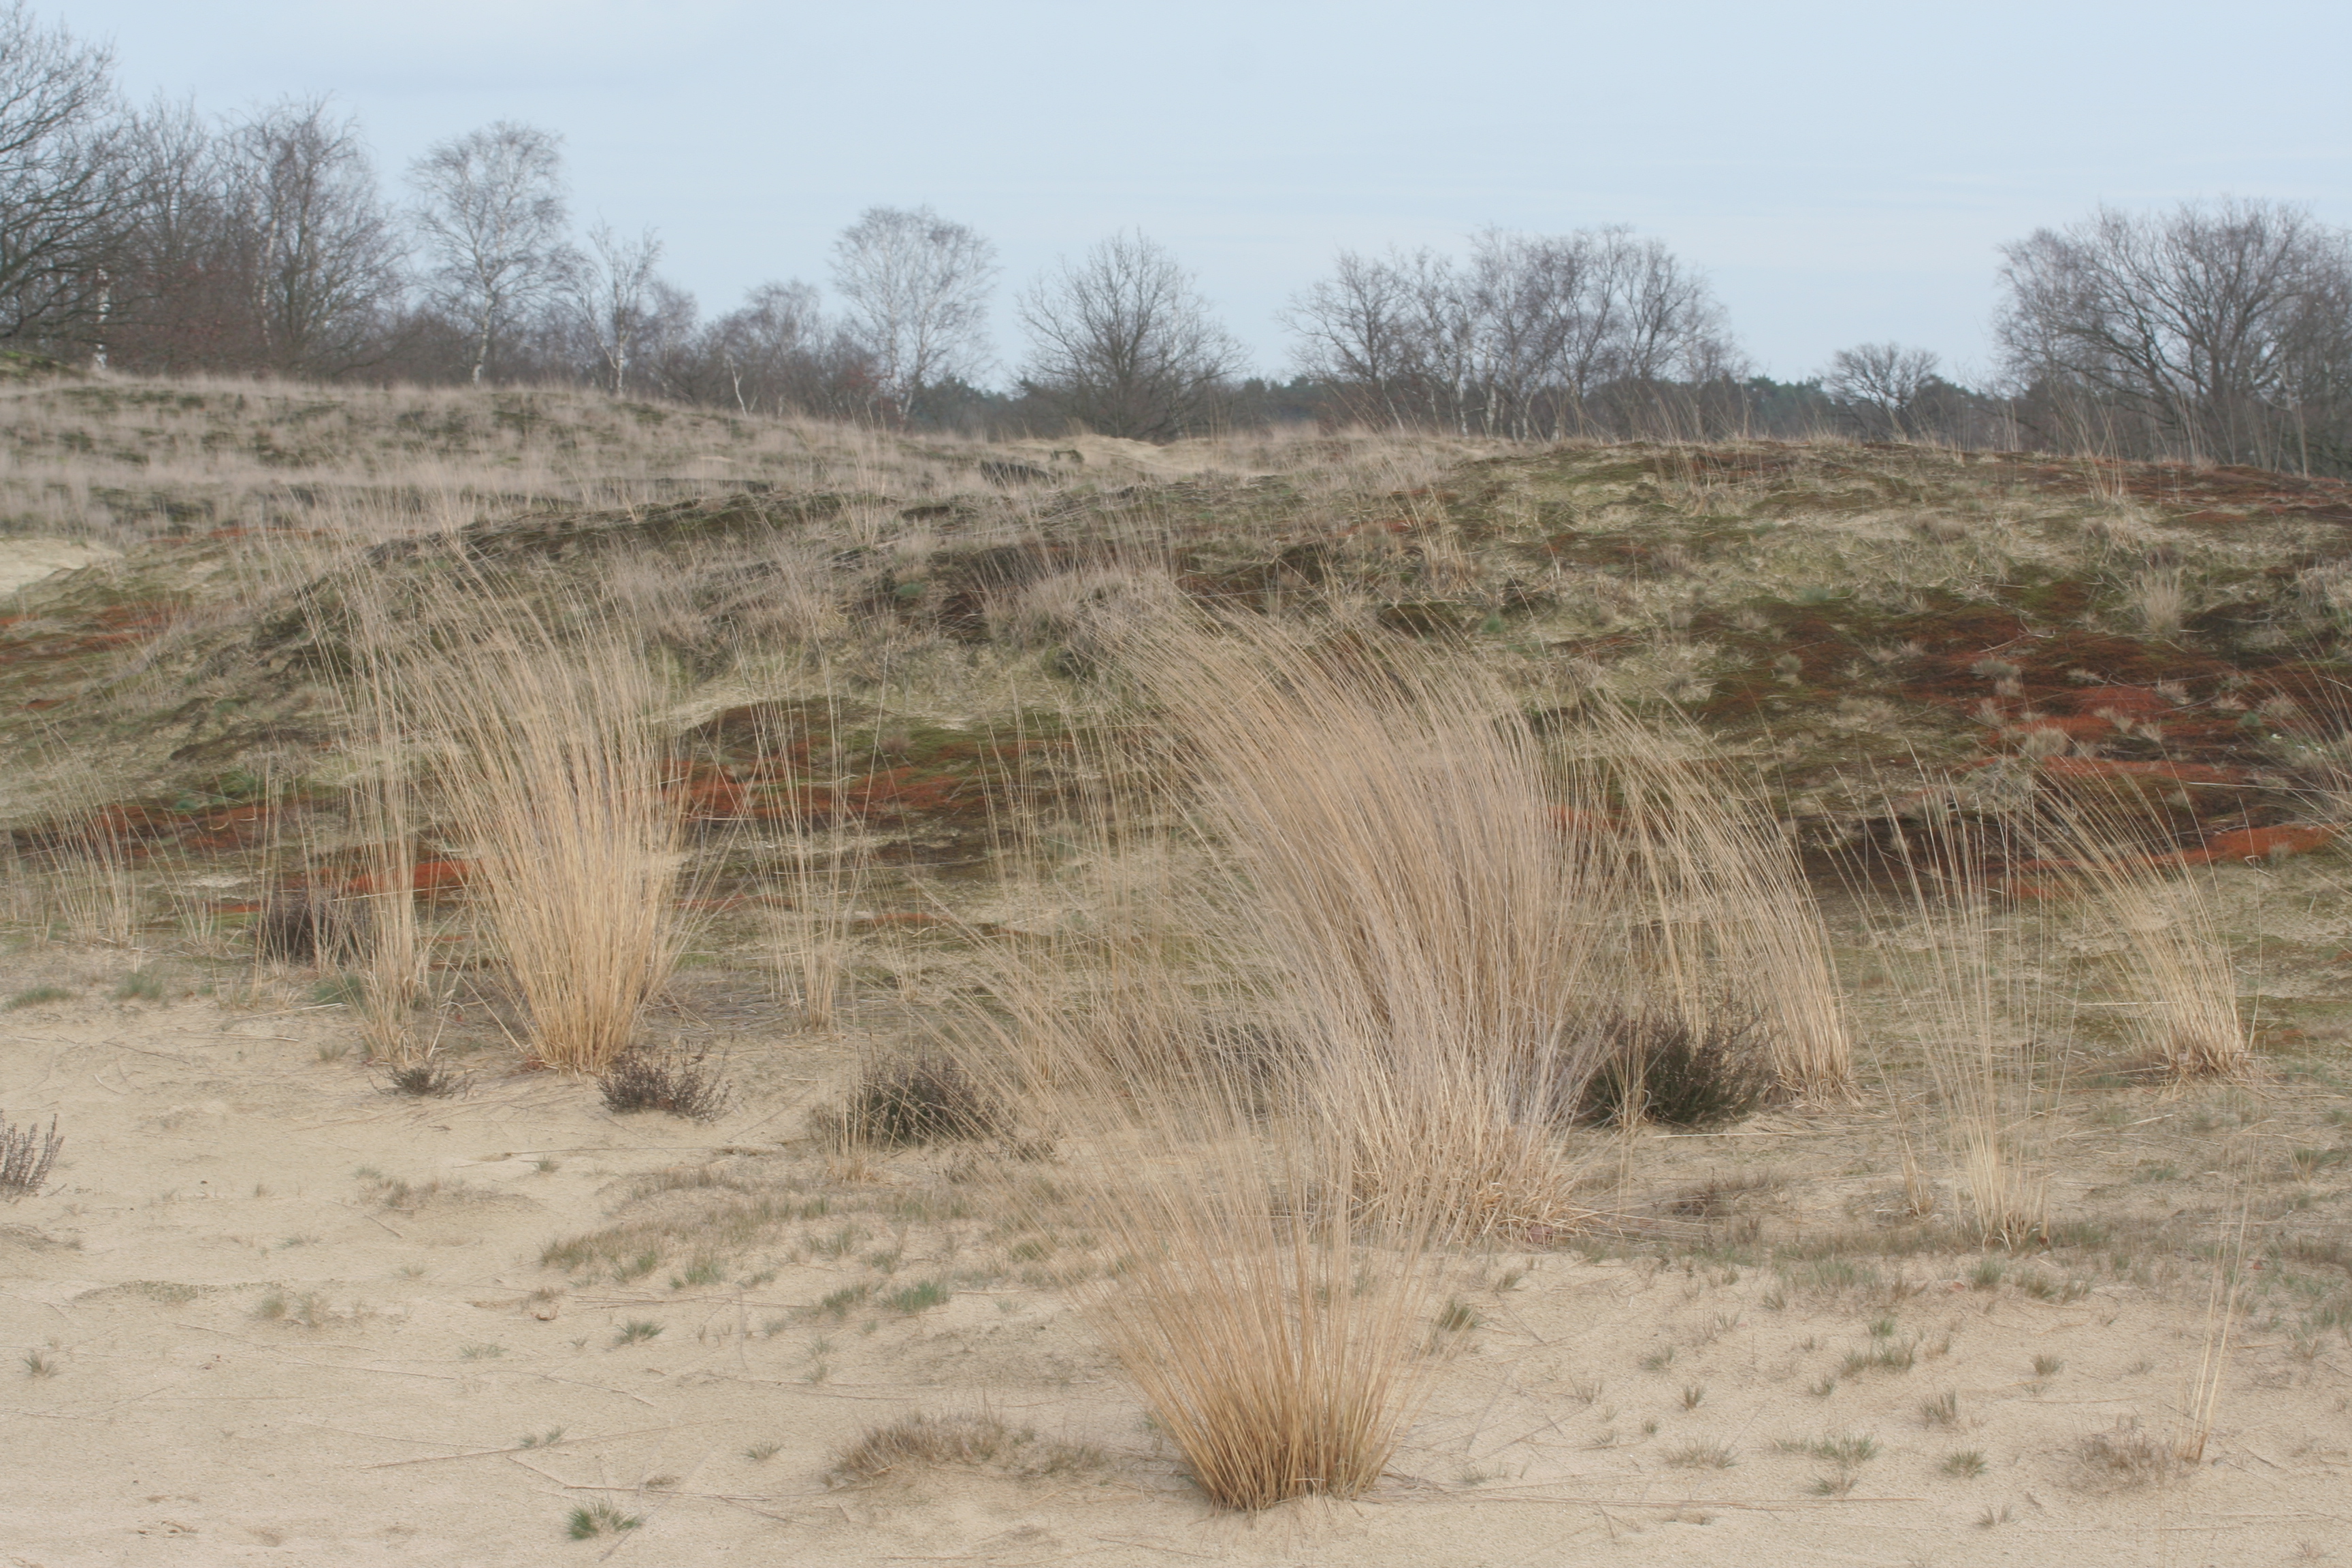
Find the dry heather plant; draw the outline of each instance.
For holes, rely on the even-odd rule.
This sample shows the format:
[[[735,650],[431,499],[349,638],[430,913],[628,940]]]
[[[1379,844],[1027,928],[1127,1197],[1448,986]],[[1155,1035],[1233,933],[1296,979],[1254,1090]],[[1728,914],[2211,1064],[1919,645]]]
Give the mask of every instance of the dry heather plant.
[[[601,1071],[627,1047],[644,1003],[668,977],[677,949],[674,895],[681,862],[679,809],[666,789],[667,747],[656,723],[662,691],[632,638],[585,612],[586,629],[561,638],[549,625],[520,611],[456,647],[418,654],[403,666],[422,729],[441,752],[446,806],[474,850],[473,892],[488,912],[494,940],[528,1015],[528,1052],[545,1065],[581,1073]]]
[[[45,1134],[34,1121],[16,1128],[0,1118],[0,1195],[14,1200],[37,1192],[45,1181],[63,1143],[54,1117]]]

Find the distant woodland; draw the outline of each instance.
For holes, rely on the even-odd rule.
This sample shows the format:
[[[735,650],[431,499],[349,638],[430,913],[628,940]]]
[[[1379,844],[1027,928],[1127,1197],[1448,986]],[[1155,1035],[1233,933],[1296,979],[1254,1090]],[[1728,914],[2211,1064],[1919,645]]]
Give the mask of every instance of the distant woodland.
[[[2352,237],[2292,205],[2257,199],[2189,203],[2164,211],[2099,210],[2002,247],[1994,368],[1967,385],[1924,349],[1861,342],[1797,383],[1758,375],[1706,279],[1658,239],[1611,226],[1550,235],[1485,230],[1454,251],[1341,252],[1284,310],[1292,357],[1276,374],[1252,363],[1179,258],[1146,234],[1126,230],[1009,289],[988,237],[929,208],[872,207],[836,238],[819,283],[782,278],[714,312],[665,278],[659,231],[574,224],[558,135],[506,121],[450,136],[387,182],[353,119],[317,97],[215,117],[186,103],[125,104],[106,53],[16,5],[0,8],[0,347],[61,365],[137,374],[250,374],[413,383],[575,384],[751,413],[793,412],[939,429],[1090,431],[1145,440],[1286,422],[1419,428],[1528,440],[1814,436],[2099,453],[2352,476]]]

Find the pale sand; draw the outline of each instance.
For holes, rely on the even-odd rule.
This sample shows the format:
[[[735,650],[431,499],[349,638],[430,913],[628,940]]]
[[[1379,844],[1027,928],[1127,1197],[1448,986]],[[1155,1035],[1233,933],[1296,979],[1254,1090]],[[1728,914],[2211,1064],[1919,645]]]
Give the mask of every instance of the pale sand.
[[[353,1058],[322,1063],[317,1047],[349,1033],[338,1010],[251,1015],[194,1000],[162,1007],[79,1000],[0,1013],[0,1106],[13,1121],[58,1115],[69,1142],[46,1193],[0,1210],[0,1374],[9,1441],[0,1497],[0,1562],[16,1564],[740,1563],[1507,1564],[1629,1563],[2247,1564],[2352,1558],[2352,1379],[2340,1336],[2303,1362],[2278,1333],[2250,1330],[2233,1350],[2208,1464],[2159,1486],[2118,1489],[2078,1458],[2079,1439],[2131,1416],[2165,1436],[2206,1332],[2201,1292],[2106,1284],[2063,1306],[1965,1287],[1966,1258],[1892,1261],[1927,1289],[1892,1310],[1918,1364],[1806,1391],[1869,1336],[1882,1306],[1792,1290],[1776,1310],[1772,1275],[1538,1254],[1516,1286],[1465,1293],[1485,1322],[1442,1375],[1389,1480],[1367,1500],[1238,1517],[1205,1506],[1146,1428],[1116,1368],[1065,1300],[1008,1282],[920,1314],[818,1322],[798,1316],[848,1272],[807,1262],[761,1284],[669,1288],[664,1277],[569,1289],[551,1321],[532,1315],[543,1243],[603,1223],[625,1178],[796,1137],[804,1083],[842,1070],[842,1054],[777,1042],[768,1071],[743,1074],[746,1107],[705,1128],[654,1114],[613,1118],[577,1083],[485,1070],[468,1098],[420,1102],[384,1096]],[[1103,1468],[1040,1480],[929,1470],[866,1490],[828,1491],[827,1455],[877,1420],[985,1403],[1009,1419],[1107,1450]],[[1851,1430],[1880,1445],[1844,1499],[1811,1493],[1832,1466],[1774,1443]],[[581,1543],[563,1535],[571,1509],[611,1497],[643,1527]],[[384,1207],[360,1166],[445,1191],[418,1207]],[[1667,1454],[1699,1439],[1731,1445],[1732,1468],[1676,1468]],[[317,1327],[258,1314],[270,1293],[320,1297]],[[1927,1426],[1920,1405],[1958,1390],[1959,1428]],[[1981,1449],[1988,1473],[1961,1480],[1939,1467],[1955,1449]],[[658,1338],[616,1348],[619,1324],[657,1321]],[[789,1149],[761,1159],[816,1173],[814,1156]],[[562,1427],[557,1447],[519,1451],[519,1438]],[[35,1377],[16,1359],[39,1348],[58,1370]],[[817,1339],[830,1340],[825,1381],[809,1382]],[[2061,1357],[2063,1369],[2037,1383],[2033,1357]]]
[[[121,552],[104,546],[51,538],[31,537],[0,537],[0,594],[10,594],[57,574],[79,569],[102,561],[120,559]]]

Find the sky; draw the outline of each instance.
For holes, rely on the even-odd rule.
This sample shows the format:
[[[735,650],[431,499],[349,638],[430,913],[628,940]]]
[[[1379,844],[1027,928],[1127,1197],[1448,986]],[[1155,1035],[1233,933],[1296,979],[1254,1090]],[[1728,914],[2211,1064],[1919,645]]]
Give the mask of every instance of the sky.
[[[1617,223],[1660,238],[1707,274],[1757,367],[1782,380],[1817,373],[1838,348],[1884,340],[1936,350],[1953,374],[1989,374],[2000,245],[2109,205],[2141,209],[2220,195],[2300,202],[2330,224],[2352,226],[2352,105],[2341,72],[2352,51],[2352,5],[2248,3],[1892,5],[1203,1],[1182,6],[1018,0],[817,5],[731,0],[30,0],[35,11],[114,47],[122,88],[228,112],[289,95],[329,94],[358,117],[389,185],[433,142],[504,118],[562,134],[576,220],[659,229],[666,275],[716,313],[770,279],[825,283],[832,238],[869,205],[929,205],[991,237],[1005,269],[992,318],[1002,380],[1020,363],[1011,290],[1117,229],[1138,228],[1173,250],[1268,374],[1288,370],[1288,341],[1276,315],[1343,249],[1454,248],[1486,226],[1549,233]]]

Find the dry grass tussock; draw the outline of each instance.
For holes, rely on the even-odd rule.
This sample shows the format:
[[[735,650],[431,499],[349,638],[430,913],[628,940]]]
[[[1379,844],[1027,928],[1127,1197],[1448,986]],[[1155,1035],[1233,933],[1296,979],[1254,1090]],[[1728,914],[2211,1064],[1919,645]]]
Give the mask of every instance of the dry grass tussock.
[[[1228,916],[1237,943],[1281,979],[1270,1022],[1309,1071],[1329,1138],[1347,1148],[1355,1202],[1367,1208],[1443,1214],[1447,1228],[1476,1234],[1504,1224],[1559,1221],[1564,1186],[1547,1130],[1593,1068],[1594,1043],[1578,1026],[1591,954],[1585,924],[1602,875],[1586,837],[1559,830],[1539,739],[1475,673],[1447,668],[1410,649],[1349,640],[1318,643],[1307,632],[1270,625],[1206,628],[1171,618],[1141,623],[1127,639],[1122,660],[1178,737],[1177,761],[1198,779],[1192,811],[1239,896]]]
[[[677,955],[677,889],[682,862],[678,806],[665,789],[668,747],[658,723],[664,692],[632,635],[584,610],[568,636],[522,611],[456,644],[403,649],[396,656],[404,702],[440,765],[441,799],[472,849],[473,889],[527,1017],[526,1054],[552,1068],[591,1073],[604,1070],[628,1047],[644,1003],[667,979]]]
[[[945,1048],[1063,1152],[1087,1217],[1127,1262],[1087,1290],[1090,1312],[1206,1492],[1231,1506],[1255,1507],[1308,1491],[1350,1496],[1378,1477],[1433,1369],[1429,1307],[1449,1275],[1453,1243],[1523,1226],[1574,1226],[1594,1217],[1571,1194],[1581,1165],[1569,1130],[1612,1040],[1593,1021],[1657,980],[1609,937],[1670,885],[1676,898],[1727,900],[1764,881],[1769,858],[1739,822],[1710,828],[1696,821],[1710,796],[1657,761],[1666,826],[1635,850],[1597,826],[1607,801],[1560,807],[1559,783],[1626,776],[1658,747],[1603,770],[1567,769],[1497,688],[1414,647],[1260,621],[1211,622],[1129,607],[1104,645],[1156,722],[1097,741],[1098,780],[1080,832],[1087,886],[1053,890],[1087,907],[1085,924],[994,942],[988,1004],[963,1014]],[[1597,720],[1586,751],[1643,738],[1632,722]],[[1711,879],[1700,862],[1707,846],[1730,847],[1736,876]],[[1668,857],[1683,855],[1678,879],[1631,869]],[[1740,936],[1706,961],[1758,952]]]
[[[2111,930],[2139,1004],[2130,1018],[2142,1068],[2178,1079],[2239,1076],[2250,1069],[2254,1060],[2249,1031],[2240,1014],[2236,969],[2221,935],[2209,887],[2210,874],[2198,868],[2170,866],[2147,847],[2158,838],[2147,803],[2120,792],[2055,809],[2044,818],[2042,858],[2066,866]]]
[[[1570,753],[1560,767],[1567,824],[1610,861],[1607,918],[1591,922],[1591,939],[1606,950],[1616,989],[1634,1012],[1671,1016],[1697,1038],[1720,1038],[1751,1017],[1766,1075],[1787,1093],[1840,1099],[1853,1093],[1853,1060],[1839,982],[1820,910],[1779,827],[1727,759],[1696,727],[1672,715],[1635,715],[1608,703],[1588,702],[1577,728],[1563,739]]]

